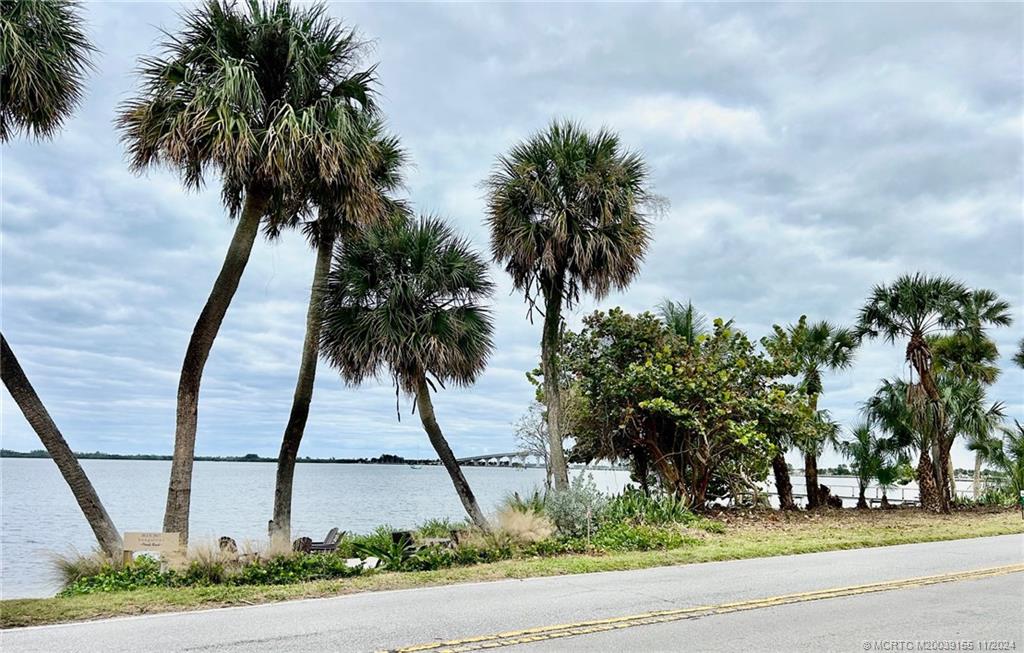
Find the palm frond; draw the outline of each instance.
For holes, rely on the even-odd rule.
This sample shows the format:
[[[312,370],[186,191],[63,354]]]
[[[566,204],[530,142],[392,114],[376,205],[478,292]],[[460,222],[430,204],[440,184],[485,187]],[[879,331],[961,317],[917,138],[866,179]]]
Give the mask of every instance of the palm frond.
[[[444,222],[436,217],[377,224],[338,245],[323,298],[321,341],[321,355],[352,385],[388,374],[404,392],[414,393],[419,379],[427,375],[444,384],[469,385],[482,373],[493,346],[493,320],[489,308],[482,303],[492,295],[494,287],[488,276],[486,261]]]
[[[89,41],[76,3],[63,0],[32,1],[18,0],[1,0],[0,9],[0,142],[6,142],[19,132],[35,138],[47,138],[54,134],[82,100],[84,91],[84,78],[93,67],[89,58],[96,51]]]
[[[188,187],[200,187],[209,169],[219,172],[225,201],[231,211],[238,211],[243,193],[255,187],[269,194],[286,195],[288,187],[317,180],[369,178],[360,164],[359,138],[363,115],[374,112],[375,77],[372,68],[360,68],[366,47],[353,31],[327,15],[324,5],[293,5],[286,0],[240,4],[226,0],[208,0],[183,14],[178,32],[165,34],[157,56],[140,59],[138,94],[121,105],[117,122],[132,167],[138,171],[160,164],[177,171]]]
[[[487,224],[490,230],[493,259],[504,266],[515,287],[524,292],[530,304],[539,293],[560,292],[570,308],[584,291],[601,299],[611,290],[625,288],[638,273],[650,240],[650,223],[644,211],[651,199],[648,170],[641,155],[624,150],[616,134],[604,129],[592,133],[572,121],[555,121],[545,130],[512,147],[508,154],[501,156],[484,184],[488,195]]]

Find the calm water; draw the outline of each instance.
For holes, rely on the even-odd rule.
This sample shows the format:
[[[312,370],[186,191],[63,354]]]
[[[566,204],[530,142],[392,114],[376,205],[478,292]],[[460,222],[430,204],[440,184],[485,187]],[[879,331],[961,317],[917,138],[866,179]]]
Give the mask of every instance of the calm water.
[[[333,525],[350,532],[366,532],[382,524],[406,529],[434,516],[460,520],[466,515],[445,471],[437,465],[413,469],[407,466],[378,465],[300,464],[296,468],[293,513],[293,538],[304,534],[319,540]],[[59,588],[51,564],[53,553],[88,552],[95,546],[94,537],[52,460],[0,458],[0,598],[52,595]],[[192,541],[213,540],[225,534],[239,541],[264,541],[273,493],[275,465],[271,463],[196,462],[194,475],[191,523]],[[83,464],[118,528],[124,531],[160,531],[170,461],[83,460]],[[507,493],[528,492],[543,484],[544,470],[471,467],[463,469],[485,512],[492,512]],[[606,492],[619,492],[629,481],[628,471],[593,470],[595,483]],[[856,503],[856,479],[821,476],[819,480],[843,498],[846,508]],[[916,484],[888,491],[891,499],[917,499]],[[803,477],[793,475],[794,493],[803,493]],[[967,492],[970,482],[959,482],[960,492]],[[867,497],[881,496],[875,488],[870,488]]]
[[[437,465],[413,469],[406,466],[322,464],[299,464],[296,469],[293,514],[293,536],[307,535],[319,540],[333,525],[351,532],[366,532],[383,523],[408,528],[433,516],[460,520],[466,515],[445,471]],[[58,588],[50,563],[54,552],[90,551],[96,542],[71,493],[51,459],[0,459],[2,494],[0,525],[0,597],[9,598],[52,595]],[[192,496],[191,537],[193,541],[228,535],[240,542],[265,540],[273,493],[275,465],[271,463],[196,462]],[[160,531],[170,461],[83,460],[82,464],[119,529],[123,531]],[[463,469],[483,509],[489,513],[511,491],[526,492],[543,485],[544,470],[472,467]],[[619,492],[628,481],[629,472],[594,470],[594,480],[604,491]]]

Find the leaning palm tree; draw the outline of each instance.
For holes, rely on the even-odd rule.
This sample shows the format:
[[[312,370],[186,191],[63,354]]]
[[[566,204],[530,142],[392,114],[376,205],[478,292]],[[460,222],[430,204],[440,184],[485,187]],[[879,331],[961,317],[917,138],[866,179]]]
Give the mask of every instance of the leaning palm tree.
[[[74,4],[58,0],[50,2],[22,2],[3,0],[0,4],[0,128],[0,142],[6,143],[10,138],[19,133],[38,138],[51,138],[81,101],[86,71],[91,67],[90,56],[94,49],[85,36],[81,19]],[[0,356],[0,376],[12,397],[58,467],[104,552],[110,556],[120,556],[122,541],[118,531],[77,459],[32,386],[5,338],[0,334],[2,349]]]
[[[931,461],[940,511],[949,511],[951,498],[948,493],[947,470],[952,437],[942,430],[942,401],[932,368],[933,355],[927,337],[934,334],[966,332],[978,337],[987,325],[1008,325],[1011,321],[1008,305],[990,291],[969,289],[962,283],[943,277],[934,277],[917,273],[899,277],[892,284],[876,286],[860,312],[858,331],[862,337],[883,337],[887,342],[894,343],[899,339],[907,339],[905,358],[918,376],[918,382],[908,385],[923,427],[934,431],[935,437],[931,438]]]
[[[485,260],[438,218],[423,218],[372,227],[359,237],[348,239],[338,247],[323,297],[320,345],[323,358],[339,371],[348,384],[355,385],[388,372],[399,389],[414,397],[421,422],[473,523],[486,531],[488,524],[461,469],[438,424],[430,392],[451,383],[467,387],[482,373],[492,348],[493,325],[489,310],[479,304],[494,292]]]
[[[85,74],[91,68],[90,57],[95,50],[86,37],[82,19],[74,3],[63,0],[40,2],[2,0],[0,15],[0,142],[5,142],[18,133],[40,138],[52,137],[82,100]]]
[[[301,227],[316,252],[306,323],[306,330],[292,405],[284,432],[278,458],[272,519],[269,524],[269,534],[273,547],[278,550],[290,543],[292,494],[295,466],[311,403],[317,365],[321,319],[320,308],[322,294],[335,244],[337,240],[394,215],[402,210],[401,204],[389,196],[402,184],[401,170],[406,158],[397,138],[384,134],[380,122],[372,119],[366,126],[366,147],[363,153],[374,185],[373,193],[348,183],[343,177],[327,183],[314,183],[300,190],[301,196],[295,200],[306,206],[295,209],[283,208],[283,222],[273,222],[270,227],[272,235],[285,226]]]
[[[807,397],[808,407],[812,414],[818,412],[818,399],[823,390],[823,372],[846,369],[851,365],[858,342],[853,331],[824,321],[809,324],[806,316],[801,316],[797,323],[782,327],[775,324],[772,336],[762,339],[762,343],[772,355],[781,359],[788,358],[801,380],[801,388]],[[800,446],[804,454],[805,468],[805,480],[808,508],[816,508],[821,505],[817,469],[817,459],[825,443],[812,437],[804,439]]]
[[[538,302],[544,318],[541,347],[541,361],[555,489],[567,488],[568,477],[562,441],[564,434],[558,356],[561,339],[563,309],[570,309],[585,292],[602,299],[611,289],[624,289],[637,274],[650,238],[650,226],[643,209],[651,205],[647,167],[641,155],[624,150],[617,135],[605,129],[592,133],[572,121],[555,121],[547,128],[498,158],[496,167],[484,183],[488,193],[488,217],[493,259],[504,266],[516,289],[523,291],[531,314]]]
[[[295,8],[286,0],[247,3],[244,8],[228,0],[209,0],[185,14],[179,34],[166,34],[159,56],[140,59],[140,94],[123,104],[118,121],[134,170],[141,171],[162,164],[177,170],[188,188],[200,188],[207,171],[214,168],[220,175],[224,202],[238,221],[222,267],[192,333],[182,366],[177,395],[175,442],[164,522],[164,532],[177,532],[187,542],[192,472],[201,376],[215,339],[246,266],[261,223],[277,197],[288,194],[288,188],[310,182],[308,161],[318,161],[313,178],[328,180],[344,176],[350,183],[366,185],[366,173],[354,166],[352,138],[359,134],[351,127],[362,113],[372,109],[373,72],[358,68],[364,48],[353,32],[329,17],[323,4]]]
[[[122,550],[122,539],[85,472],[32,386],[4,337],[0,333],[0,375],[5,386],[57,466],[70,489],[105,554],[112,557],[120,557]]]

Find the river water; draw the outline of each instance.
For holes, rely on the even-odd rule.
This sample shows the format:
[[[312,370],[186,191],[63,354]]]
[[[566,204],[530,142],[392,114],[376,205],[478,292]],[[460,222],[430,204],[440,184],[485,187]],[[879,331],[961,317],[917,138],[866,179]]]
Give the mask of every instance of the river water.
[[[303,535],[319,540],[332,527],[360,534],[383,524],[408,529],[429,518],[464,519],[465,513],[446,473],[440,466],[371,465],[298,463],[295,476],[292,537]],[[50,596],[59,589],[52,563],[55,553],[88,552],[96,545],[94,538],[71,493],[51,459],[0,459],[0,598]],[[197,542],[229,535],[240,543],[265,541],[274,488],[275,464],[269,463],[195,462],[191,519],[191,540]],[[82,460],[82,464],[120,531],[159,531],[161,526],[170,461]],[[526,493],[542,486],[545,472],[537,468],[465,467],[464,472],[485,512],[492,513],[504,497],[513,492]],[[604,492],[617,493],[629,482],[629,472],[622,470],[591,470],[595,482]],[[819,480],[843,498],[846,508],[856,504],[856,479],[821,476]],[[890,499],[917,499],[916,484],[889,490]],[[797,474],[792,478],[795,494],[803,494],[803,478]],[[878,488],[870,488],[867,497],[881,496]],[[960,481],[959,490],[965,493],[971,484]]]
[[[444,469],[439,466],[370,465],[298,463],[295,476],[292,536],[306,535],[318,540],[334,525],[349,532],[367,532],[382,524],[407,529],[431,517],[461,520],[466,515]],[[50,596],[59,589],[51,564],[55,553],[88,552],[96,545],[94,538],[71,493],[51,459],[0,459],[0,598]],[[190,527],[192,542],[227,535],[239,541],[265,541],[274,490],[275,464],[267,463],[196,462],[195,466]],[[157,531],[161,529],[170,461],[82,460],[82,465],[120,531]],[[502,499],[511,492],[528,492],[544,483],[544,470],[531,468],[466,467],[465,474],[485,512],[493,512]],[[607,492],[619,492],[629,480],[628,471],[592,470],[597,486]]]

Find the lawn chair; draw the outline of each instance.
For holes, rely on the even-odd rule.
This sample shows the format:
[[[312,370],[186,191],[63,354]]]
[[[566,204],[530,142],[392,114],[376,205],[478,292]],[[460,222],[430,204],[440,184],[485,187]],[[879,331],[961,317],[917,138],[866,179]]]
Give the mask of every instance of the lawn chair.
[[[320,552],[328,552],[335,551],[338,547],[340,540],[344,533],[337,528],[332,528],[327,534],[324,540],[316,543],[307,537],[302,537],[295,540],[293,544],[293,550],[297,552],[311,553]]]

